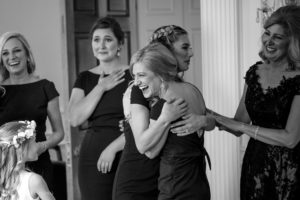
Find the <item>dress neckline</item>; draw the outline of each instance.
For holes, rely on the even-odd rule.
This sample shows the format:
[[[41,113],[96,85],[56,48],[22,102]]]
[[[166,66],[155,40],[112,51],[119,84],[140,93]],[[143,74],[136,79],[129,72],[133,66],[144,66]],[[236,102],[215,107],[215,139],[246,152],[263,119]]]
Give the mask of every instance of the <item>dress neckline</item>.
[[[262,64],[261,63],[257,63],[255,66],[254,74],[256,78],[255,80],[256,80],[257,87],[261,89],[259,90],[263,93],[262,94],[266,95],[270,93],[274,93],[274,91],[276,91],[281,88],[288,82],[295,79],[300,78],[300,74],[296,75],[295,76],[286,78],[286,76],[284,75],[282,75],[282,79],[280,80],[279,84],[273,87],[269,86],[267,88],[263,88],[261,82],[259,81],[261,78],[257,72],[258,68],[258,64]]]
[[[43,81],[47,79],[39,79],[39,80],[32,82],[21,84],[13,84],[1,85],[5,87],[14,86],[21,86],[32,85]]]

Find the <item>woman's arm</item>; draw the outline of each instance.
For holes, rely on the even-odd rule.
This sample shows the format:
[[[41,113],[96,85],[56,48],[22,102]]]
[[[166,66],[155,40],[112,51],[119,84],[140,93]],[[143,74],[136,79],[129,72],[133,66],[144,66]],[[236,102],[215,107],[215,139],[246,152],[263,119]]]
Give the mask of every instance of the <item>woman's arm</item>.
[[[105,77],[104,78],[104,74],[101,74],[99,78],[98,84],[92,89],[90,93],[85,96],[84,91],[81,89],[77,88],[73,88],[72,91],[68,108],[68,110],[70,122],[72,126],[76,126],[80,125],[88,119],[94,111],[98,103],[102,97],[105,91],[111,90],[113,88],[125,80],[123,77],[125,74],[124,69],[120,70],[113,71],[109,76]]]
[[[40,154],[44,152],[48,149],[56,146],[57,145],[63,140],[64,136],[64,132],[62,120],[61,115],[59,108],[59,101],[58,97],[55,97],[55,98],[48,102],[47,110],[47,114],[51,125],[52,130],[52,134],[50,134],[46,141],[39,142],[40,150],[39,152]]]
[[[244,87],[243,94],[241,98],[235,115],[233,119],[234,120],[241,125],[244,124],[248,124],[252,121],[251,120],[246,109],[245,102],[245,98],[247,89],[247,85],[245,83]],[[238,137],[242,135],[244,133],[240,131],[232,128],[232,127],[225,125],[227,124],[221,123],[220,124],[220,120],[230,120],[231,118],[226,117],[222,115],[211,110],[207,109],[207,114],[215,118],[216,120],[216,124],[219,128],[220,130],[224,130]]]
[[[193,133],[201,129],[207,130],[205,131],[210,131],[214,129],[216,124],[214,117],[206,115],[200,115],[193,113],[191,113],[187,115],[182,117],[184,119],[180,121],[172,124],[171,127],[171,132],[176,134],[179,136],[183,136]]]
[[[288,118],[286,126],[284,129],[273,129],[261,127],[255,125],[251,125],[238,122],[232,119],[226,118],[217,118],[217,121],[221,124],[234,130],[242,132],[257,140],[261,141],[268,144],[273,145],[283,146],[289,148],[293,148],[299,143],[300,139],[300,111],[299,106],[300,108],[300,94],[294,97]]]
[[[97,164],[97,169],[103,173],[105,173],[110,172],[113,162],[115,158],[116,153],[124,149],[125,141],[125,139],[124,134],[121,134],[121,135],[109,144],[101,153],[98,159]]]
[[[177,119],[182,116],[186,112],[187,108],[187,104],[181,99],[177,99],[164,104],[162,111],[159,117],[156,121],[152,123],[151,127],[149,127],[149,110],[144,106],[137,104],[131,104],[131,116],[130,123],[135,140],[139,152],[143,154],[150,149],[159,142],[164,132],[164,131],[168,129],[171,122]]]
[[[52,193],[50,192],[48,187],[46,183],[43,178],[39,175],[34,173],[34,174],[31,175],[29,181],[29,191],[31,195],[32,198],[35,199],[36,199],[38,196],[40,200],[55,200],[55,199]]]

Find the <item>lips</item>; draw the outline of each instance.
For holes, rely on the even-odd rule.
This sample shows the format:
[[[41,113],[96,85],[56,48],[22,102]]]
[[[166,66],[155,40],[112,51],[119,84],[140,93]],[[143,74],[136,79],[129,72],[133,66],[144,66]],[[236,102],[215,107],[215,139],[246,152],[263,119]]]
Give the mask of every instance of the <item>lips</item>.
[[[268,52],[272,53],[276,51],[276,48],[274,48],[270,46],[266,46],[266,48],[265,48]]]
[[[8,65],[11,66],[19,65],[20,63],[20,61],[14,61],[12,62],[8,62]]]

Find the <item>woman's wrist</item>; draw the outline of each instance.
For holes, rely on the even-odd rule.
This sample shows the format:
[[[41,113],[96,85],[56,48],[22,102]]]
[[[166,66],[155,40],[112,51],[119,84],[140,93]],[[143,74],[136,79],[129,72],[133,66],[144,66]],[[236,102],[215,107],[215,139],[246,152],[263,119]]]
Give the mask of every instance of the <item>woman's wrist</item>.
[[[42,152],[43,152],[47,151],[48,147],[46,143],[46,141],[42,141],[41,143],[40,141],[42,148]]]

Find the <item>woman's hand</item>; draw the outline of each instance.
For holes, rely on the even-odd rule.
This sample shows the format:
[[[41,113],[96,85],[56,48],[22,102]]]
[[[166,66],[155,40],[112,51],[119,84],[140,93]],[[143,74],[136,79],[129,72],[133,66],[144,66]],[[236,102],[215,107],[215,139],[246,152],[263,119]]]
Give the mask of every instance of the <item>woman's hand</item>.
[[[162,110],[160,117],[166,121],[171,122],[185,115],[188,109],[188,106],[186,102],[181,98],[175,98],[177,99],[172,99],[166,102],[163,107]]]
[[[100,86],[106,91],[110,90],[125,80],[126,79],[122,77],[126,74],[125,73],[124,69],[114,70],[111,74],[107,75],[109,76],[104,77],[104,73],[101,73],[98,81],[98,85]]]
[[[191,113],[182,117],[184,119],[171,125],[171,132],[176,134],[179,136],[185,136],[192,133],[196,132],[198,130],[205,128],[207,124],[206,116],[204,115],[199,115]]]
[[[116,152],[113,148],[110,148],[110,146],[107,146],[102,152],[97,162],[97,167],[98,171],[102,172],[103,173],[107,173],[111,171],[112,165],[115,158]]]
[[[120,120],[118,125],[119,127],[120,132],[124,133],[124,127],[125,119],[121,119],[123,120]]]

